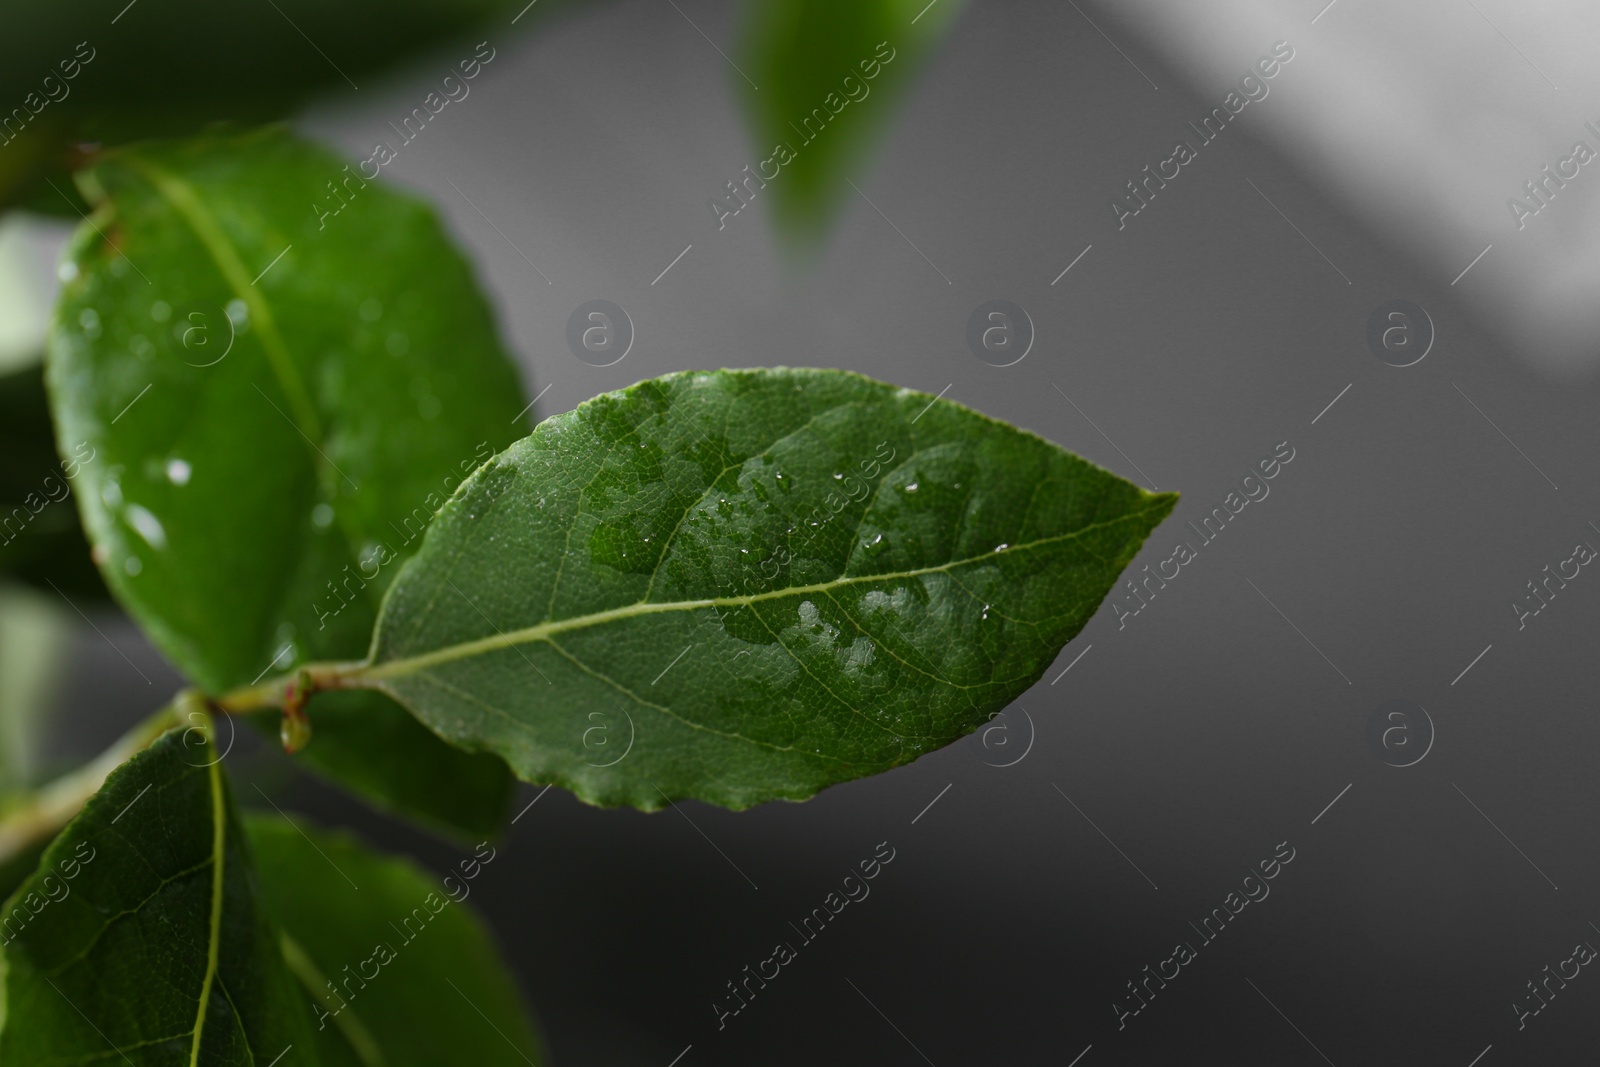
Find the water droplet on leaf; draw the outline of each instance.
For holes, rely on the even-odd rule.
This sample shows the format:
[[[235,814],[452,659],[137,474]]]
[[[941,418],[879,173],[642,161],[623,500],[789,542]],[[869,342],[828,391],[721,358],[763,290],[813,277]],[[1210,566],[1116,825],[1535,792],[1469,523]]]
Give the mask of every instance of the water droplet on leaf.
[[[124,516],[129,525],[154,549],[160,550],[166,547],[167,542],[164,528],[156,516],[147,509],[137,504],[128,504],[124,511]]]

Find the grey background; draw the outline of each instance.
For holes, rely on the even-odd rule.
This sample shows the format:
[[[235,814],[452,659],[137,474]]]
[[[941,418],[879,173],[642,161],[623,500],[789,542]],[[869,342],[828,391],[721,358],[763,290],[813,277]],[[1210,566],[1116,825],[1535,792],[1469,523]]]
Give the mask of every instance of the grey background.
[[[1520,632],[1510,604],[1528,582],[1596,533],[1594,381],[1543,381],[1480,324],[1482,291],[1417,267],[1251,135],[1250,110],[1120,233],[1106,201],[1227,93],[1228,85],[1188,85],[1106,22],[1125,59],[1069,5],[988,2],[969,7],[899,113],[822,251],[800,262],[772,235],[761,199],[719,233],[704,201],[759,154],[746,137],[727,65],[670,4],[627,0],[522,37],[489,33],[498,59],[384,174],[432,197],[481,269],[543,417],[639,379],[682,368],[787,364],[847,367],[955,400],[1033,430],[1123,474],[1185,495],[1133,568],[1155,562],[1281,441],[1297,450],[1262,502],[1250,506],[1123,630],[1108,605],[1004,720],[1010,745],[981,733],[893,773],[737,815],[693,804],[654,815],[589,809],[554,789],[521,817],[476,891],[562,1064],[652,1064],[752,1064],[1056,1063],[1107,1064],[1460,1064],[1591,1062],[1600,985],[1588,968],[1520,1032],[1511,1004],[1582,940],[1600,945],[1593,687],[1600,581],[1587,569]],[[88,754],[177,684],[125,624],[100,623],[155,682],[146,688],[93,630],[83,630],[58,744]],[[459,850],[382,819],[242,737],[232,770],[291,807],[443,868]],[[710,1004],[884,840],[898,858],[750,1007],[719,1031]],[[1121,1032],[1112,1005],[1213,907],[1284,840],[1297,858]],[[361,159],[458,56],[441,58],[307,117],[303,128]],[[1429,357],[1405,370],[1383,365],[1364,344],[1368,312],[1395,297],[1420,303],[1438,329]],[[597,370],[566,350],[567,314],[596,297],[626,307],[637,335],[627,360]],[[966,349],[967,315],[990,298],[1025,307],[1038,335],[1025,361],[995,369]],[[1385,765],[1366,743],[1368,716],[1392,698],[1426,707],[1438,734],[1426,759],[1404,770]],[[683,12],[726,50],[737,31],[731,4],[682,1]],[[1292,63],[1257,108],[1297,108]],[[1239,40],[1240,70],[1273,43]]]

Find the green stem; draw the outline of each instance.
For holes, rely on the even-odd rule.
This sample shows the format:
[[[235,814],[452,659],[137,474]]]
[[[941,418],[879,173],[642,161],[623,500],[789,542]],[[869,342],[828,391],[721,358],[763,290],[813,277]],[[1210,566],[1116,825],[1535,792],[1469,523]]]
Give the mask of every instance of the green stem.
[[[170,728],[191,723],[191,713],[249,714],[287,706],[291,690],[299,685],[302,698],[321,690],[350,687],[366,664],[361,662],[313,664],[267,682],[237,689],[211,701],[192,688],[180,691],[171,702],[124,735],[91,762],[14,801],[6,810],[0,813],[0,863],[7,861],[32,845],[54,836],[77,814],[115,768],[151,744]]]
[[[55,836],[106,782],[106,777],[175,726],[187,725],[190,713],[223,712],[236,716],[287,705],[293,686],[301,686],[301,697],[324,690],[355,687],[365,664],[357,661],[339,664],[313,664],[259,685],[244,686],[216,699],[208,699],[193,689],[184,689],[166,705],[119,738],[94,760],[17,800],[0,815],[0,865],[38,842]]]
[[[367,665],[363,662],[312,664],[262,683],[234,690],[212,701],[214,710],[229,714],[247,714],[284,706],[289,691],[304,678],[309,687],[308,693],[331,689],[353,687],[354,680]]]

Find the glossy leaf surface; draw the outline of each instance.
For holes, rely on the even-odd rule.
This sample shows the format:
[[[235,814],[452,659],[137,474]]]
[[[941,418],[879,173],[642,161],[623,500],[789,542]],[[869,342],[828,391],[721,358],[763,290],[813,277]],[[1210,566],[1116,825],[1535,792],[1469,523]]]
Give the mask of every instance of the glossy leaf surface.
[[[49,380],[60,446],[93,452],[73,483],[86,528],[111,589],[161,649],[204,688],[217,693],[310,659],[357,657],[365,651],[380,595],[439,507],[469,471],[524,431],[519,383],[471,270],[424,205],[360,177],[337,158],[279,129],[254,134],[142,146],[111,154],[80,179],[96,214],[75,236],[51,342]],[[413,731],[385,761],[418,751],[419,767],[378,793],[375,772],[350,776],[384,805],[456,822],[439,800],[452,788],[450,780],[424,777],[451,763],[461,776],[498,776],[502,806],[506,773]],[[317,756],[326,770],[366,756],[359,750],[340,755],[333,739]],[[372,718],[400,714],[379,696],[368,695]],[[468,833],[499,817],[498,806],[468,818]]]
[[[804,799],[828,785],[902,765],[971,731],[1031,685],[1087,620],[1176,496],[1152,494],[1033,435],[948,402],[841,371],[772,370],[677,373],[598,398],[546,422],[479,471],[446,507],[391,591],[378,624],[372,661],[348,681],[383,687],[446,738],[503,755],[523,778],[563,784],[590,802],[654,808],[682,796],[739,808],[772,798]]]

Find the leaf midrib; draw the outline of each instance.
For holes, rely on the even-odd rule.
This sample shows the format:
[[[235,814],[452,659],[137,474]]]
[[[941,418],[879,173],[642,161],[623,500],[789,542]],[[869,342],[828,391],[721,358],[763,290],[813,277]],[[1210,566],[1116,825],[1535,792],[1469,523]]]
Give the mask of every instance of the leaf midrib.
[[[324,439],[319,417],[278,328],[270,307],[251,281],[237,251],[219,223],[187,182],[152,163],[129,153],[122,161],[145,177],[159,193],[188,223],[215,263],[235,296],[245,304],[256,327],[274,374],[294,410],[298,426],[312,442]]]
[[[318,444],[327,445],[320,417],[266,299],[251,279],[233,242],[190,183],[158,165],[131,153],[119,157],[126,165],[143,176],[186,222],[204,247],[233,295],[245,304],[274,377],[287,400],[294,416],[289,420],[308,446],[307,458],[313,470],[334,466]],[[335,511],[352,559],[359,562],[359,548],[365,537],[350,523],[348,509],[340,508]]]
[[[325,1011],[330,1007],[330,995],[321,986],[331,986],[308,952],[288,932],[280,932],[280,948],[287,967],[306,992],[322,1004]],[[349,1044],[364,1067],[386,1067],[387,1061],[379,1045],[353,1008],[347,1002],[343,1007],[329,1013],[333,1017],[336,1027]]]
[[[935,566],[902,571],[841,577],[805,586],[792,586],[749,595],[652,603],[642,601],[607,610],[544,623],[444,647],[418,655],[383,661],[368,660],[342,676],[345,684],[360,685],[401,678],[435,666],[520,645],[547,640],[558,634],[654,614],[726,607],[743,607],[758,602],[813,593],[822,594],[853,585],[901,580],[950,571],[955,568],[1082,537],[1097,530],[1132,522],[1165,505],[1165,499],[1157,498],[1149,507],[1105,521],[1089,524],[1073,531]]]
[[[220,760],[209,765],[208,770],[211,803],[213,872],[208,935],[207,965],[200,993],[190,1057],[190,1067],[197,1067],[201,1050],[205,1019],[213,986],[216,982],[220,959],[221,924],[224,894],[226,814],[220,771]]]

